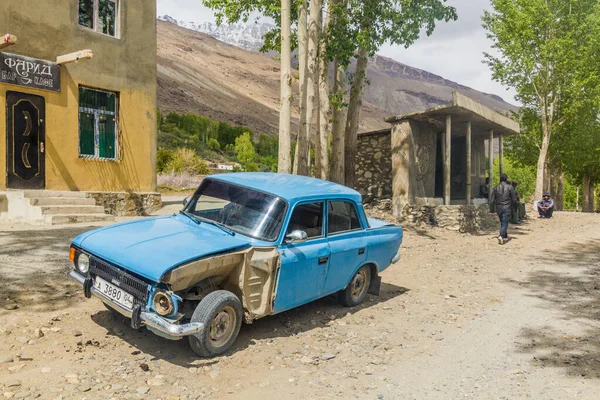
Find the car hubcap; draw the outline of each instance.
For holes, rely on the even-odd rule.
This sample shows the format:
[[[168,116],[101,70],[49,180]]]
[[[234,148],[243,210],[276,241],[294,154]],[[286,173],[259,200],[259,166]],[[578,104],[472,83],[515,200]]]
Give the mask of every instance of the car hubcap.
[[[219,311],[211,322],[210,329],[210,339],[214,347],[222,347],[231,337],[236,325],[236,314],[232,307],[226,307]]]
[[[352,290],[352,299],[356,300],[360,299],[363,295],[367,288],[366,286],[367,280],[367,273],[366,269],[362,269],[357,272],[351,284]]]

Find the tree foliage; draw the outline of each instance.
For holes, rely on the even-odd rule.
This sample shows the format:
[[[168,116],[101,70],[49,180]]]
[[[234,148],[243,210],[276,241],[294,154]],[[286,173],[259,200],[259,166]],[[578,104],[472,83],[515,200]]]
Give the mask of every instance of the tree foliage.
[[[536,197],[540,197],[546,180],[544,175],[547,168],[563,168],[565,159],[562,146],[566,143],[567,136],[578,135],[586,130],[576,120],[584,114],[597,113],[598,109],[590,105],[595,103],[600,82],[598,63],[599,36],[600,32],[599,5],[597,0],[492,0],[494,11],[485,13],[483,21],[495,50],[495,54],[485,54],[486,62],[491,68],[494,79],[516,90],[516,98],[523,106],[519,115],[523,132],[521,136],[510,140],[514,155],[523,164],[537,164],[536,179]],[[532,162],[534,156],[538,161]]]

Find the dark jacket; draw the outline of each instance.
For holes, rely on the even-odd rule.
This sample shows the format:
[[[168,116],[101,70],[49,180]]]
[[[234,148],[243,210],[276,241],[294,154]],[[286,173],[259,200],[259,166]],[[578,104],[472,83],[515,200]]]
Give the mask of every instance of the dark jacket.
[[[513,205],[517,203],[516,194],[515,190],[513,186],[505,182],[501,182],[501,183],[493,188],[491,197],[490,206],[490,212],[494,212],[498,213],[502,211],[506,211],[510,212]]]

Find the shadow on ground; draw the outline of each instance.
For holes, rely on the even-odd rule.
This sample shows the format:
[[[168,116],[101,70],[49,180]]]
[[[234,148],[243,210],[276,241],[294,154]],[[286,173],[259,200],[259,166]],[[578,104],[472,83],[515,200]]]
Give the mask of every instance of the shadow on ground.
[[[351,308],[342,307],[338,304],[335,296],[329,296],[297,308],[272,316],[263,318],[255,321],[250,325],[243,324],[239,337],[231,350],[224,357],[253,346],[259,340],[268,340],[277,338],[294,336],[314,329],[328,326],[332,319],[340,318],[348,314],[353,314],[360,310],[371,307],[394,298],[408,292],[409,289],[386,283],[382,283],[380,296],[369,296],[361,305]],[[202,359],[193,353],[186,338],[178,341],[171,341],[157,336],[143,328],[137,331],[129,328],[129,320],[120,316],[114,316],[111,312],[102,310],[90,316],[93,321],[108,330],[108,335],[118,335],[130,345],[143,352],[151,355],[156,359],[163,359],[174,364],[187,367],[196,366],[207,366],[218,362],[220,358],[208,359]]]
[[[558,311],[565,322],[575,321],[584,328],[577,334],[569,334],[550,326],[523,329],[520,336],[519,351],[533,355],[534,363],[543,367],[555,367],[564,368],[569,375],[600,378],[600,239],[591,239],[582,243],[570,243],[531,261],[547,265],[546,269],[531,273],[527,280],[522,282],[512,281],[512,283],[527,289],[531,295],[544,301],[545,306]]]
[[[73,238],[79,234],[94,227],[71,227],[56,229],[37,229],[6,231],[0,231],[0,297],[3,301],[0,307],[0,314],[17,305],[19,309],[39,311],[58,310],[66,308],[73,304],[79,296],[76,285],[69,280],[66,275],[70,267],[69,256],[69,246]]]

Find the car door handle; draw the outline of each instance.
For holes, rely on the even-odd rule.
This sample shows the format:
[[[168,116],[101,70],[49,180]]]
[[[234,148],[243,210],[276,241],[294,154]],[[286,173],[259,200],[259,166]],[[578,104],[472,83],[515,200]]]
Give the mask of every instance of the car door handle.
[[[358,255],[361,255],[365,253],[365,248],[362,248],[358,249]]]
[[[318,259],[318,263],[319,265],[326,264],[328,260],[328,257],[326,256],[322,257],[321,257]]]

